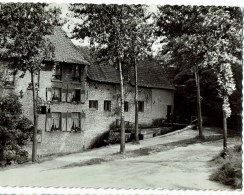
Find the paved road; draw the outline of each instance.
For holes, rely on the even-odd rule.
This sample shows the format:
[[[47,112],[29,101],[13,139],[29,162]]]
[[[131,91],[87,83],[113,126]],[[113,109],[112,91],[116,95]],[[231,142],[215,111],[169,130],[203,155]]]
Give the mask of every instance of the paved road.
[[[96,188],[100,187],[107,188],[152,188],[175,189],[194,189],[225,190],[230,188],[208,180],[212,167],[209,167],[208,161],[221,150],[222,141],[221,141],[208,142],[189,145],[186,147],[177,147],[166,151],[155,153],[145,156],[130,158],[108,162],[104,162],[100,164],[87,166],[76,166],[68,168],[59,168],[63,166],[76,162],[81,162],[96,157],[102,157],[118,151],[118,146],[112,146],[95,150],[89,152],[69,155],[40,163],[2,170],[0,173],[0,186],[27,186],[60,187],[91,187]],[[194,137],[193,131],[186,131],[170,136],[153,138],[142,142],[140,146],[134,145],[127,146],[127,150],[137,149],[144,146],[148,146],[166,142],[175,141],[181,139],[190,135]]]

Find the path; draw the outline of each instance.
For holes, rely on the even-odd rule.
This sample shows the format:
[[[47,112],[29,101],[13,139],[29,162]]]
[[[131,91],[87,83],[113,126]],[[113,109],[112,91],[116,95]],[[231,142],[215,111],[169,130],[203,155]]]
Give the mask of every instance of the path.
[[[151,154],[146,156],[117,160],[89,166],[77,166],[66,168],[59,168],[63,166],[88,160],[92,158],[102,158],[118,152],[119,146],[117,145],[101,148],[81,153],[73,154],[56,158],[52,160],[40,163],[2,170],[0,176],[0,185],[4,186],[8,185],[13,186],[42,186],[46,187],[51,186],[56,187],[60,186],[65,187],[91,187],[95,188],[99,187],[108,188],[153,188],[176,189],[208,189],[215,190],[228,189],[228,187],[219,184],[208,180],[211,170],[207,163],[214,155],[218,154],[221,149],[222,140],[217,141],[201,143],[190,145],[186,147],[178,147],[165,151]],[[126,149],[128,151],[150,146],[182,140],[189,138],[193,138],[197,135],[197,131],[187,130],[176,134],[158,137],[141,141],[140,145],[127,144]]]

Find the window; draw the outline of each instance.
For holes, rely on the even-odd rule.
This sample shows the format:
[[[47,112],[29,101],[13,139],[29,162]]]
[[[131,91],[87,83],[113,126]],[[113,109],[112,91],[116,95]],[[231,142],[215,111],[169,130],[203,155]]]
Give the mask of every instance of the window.
[[[78,132],[85,129],[85,114],[83,111],[82,113],[78,112],[68,113],[70,112],[61,113],[56,112],[52,113],[47,113],[46,116],[46,131],[57,131]]]
[[[125,101],[124,104],[124,111],[127,112],[129,111],[129,106],[128,101]]]
[[[76,112],[75,112],[71,114],[71,122],[72,120],[71,124],[72,122],[71,131],[80,131],[81,130],[80,125],[80,113]]]
[[[81,70],[80,65],[73,65],[72,70],[72,79],[73,81],[77,81],[80,82],[81,81],[80,76],[81,78]]]
[[[47,113],[46,118],[47,116],[46,125],[46,131],[60,131],[61,129],[61,113],[55,112],[57,113],[53,112],[55,113]]]
[[[104,103],[104,111],[111,111],[111,101],[109,101],[105,100]]]
[[[77,89],[72,91],[72,97],[73,95],[72,99],[72,102],[80,102],[80,97],[81,97],[80,93],[81,95],[81,90]]]
[[[78,102],[76,103],[80,102],[81,98],[81,90],[79,89],[70,89],[68,90],[67,91],[67,102]]]
[[[56,101],[57,102],[61,101],[61,88],[52,88],[52,101]]]
[[[98,109],[98,101],[96,100],[89,100],[89,108],[92,108],[90,109],[95,108],[97,111]]]
[[[144,101],[138,101],[138,111],[140,112],[144,112]]]
[[[62,70],[61,69],[61,65],[59,63],[55,63],[54,66],[53,75],[53,79],[57,80],[61,80]]]

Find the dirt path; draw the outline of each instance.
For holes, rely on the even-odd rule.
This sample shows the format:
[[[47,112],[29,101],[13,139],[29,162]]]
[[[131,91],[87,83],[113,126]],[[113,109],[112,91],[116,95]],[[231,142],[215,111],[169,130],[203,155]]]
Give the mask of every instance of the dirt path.
[[[96,188],[100,187],[107,188],[152,188],[175,189],[204,189],[217,190],[230,189],[227,187],[211,181],[208,178],[211,172],[212,167],[209,167],[208,161],[221,150],[222,142],[220,139],[219,141],[200,143],[189,145],[185,147],[173,147],[168,150],[138,157],[131,157],[126,159],[116,160],[99,164],[87,166],[79,166],[80,162],[94,158],[103,158],[112,154],[117,153],[118,149],[117,145],[81,153],[64,156],[37,164],[22,166],[17,168],[2,170],[0,176],[0,185],[4,186],[8,185],[13,186],[42,186],[46,187],[51,186],[56,187],[60,186],[65,187],[91,187]],[[141,145],[127,145],[127,151],[131,151],[145,147],[154,146],[158,144],[163,144],[187,138],[192,138],[196,136],[197,132],[188,130],[180,133],[164,137],[158,137],[142,141]],[[65,168],[59,168],[68,165],[77,162],[77,166],[72,166]]]

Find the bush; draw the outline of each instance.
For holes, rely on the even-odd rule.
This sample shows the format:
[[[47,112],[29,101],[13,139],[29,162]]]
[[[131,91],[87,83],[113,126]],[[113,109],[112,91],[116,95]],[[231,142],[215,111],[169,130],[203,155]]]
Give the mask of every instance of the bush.
[[[236,189],[240,189],[241,188],[242,180],[242,167],[241,162],[242,164],[241,151],[241,145],[238,145],[228,150],[227,155],[224,160],[222,153],[220,154],[212,160],[217,166],[217,169],[211,174],[210,179],[226,185],[229,185]]]
[[[152,126],[155,127],[161,127],[163,124],[164,121],[165,123],[166,119],[160,118],[158,119],[154,119],[152,123]]]
[[[21,109],[22,106],[18,100],[17,96],[13,94],[8,95],[0,98],[0,138],[1,136],[0,143],[0,160],[1,164],[5,165],[9,165],[13,162],[22,163],[27,161],[28,153],[21,148],[30,140],[32,134],[32,130],[33,126],[31,121],[25,117],[20,114],[22,114]]]

